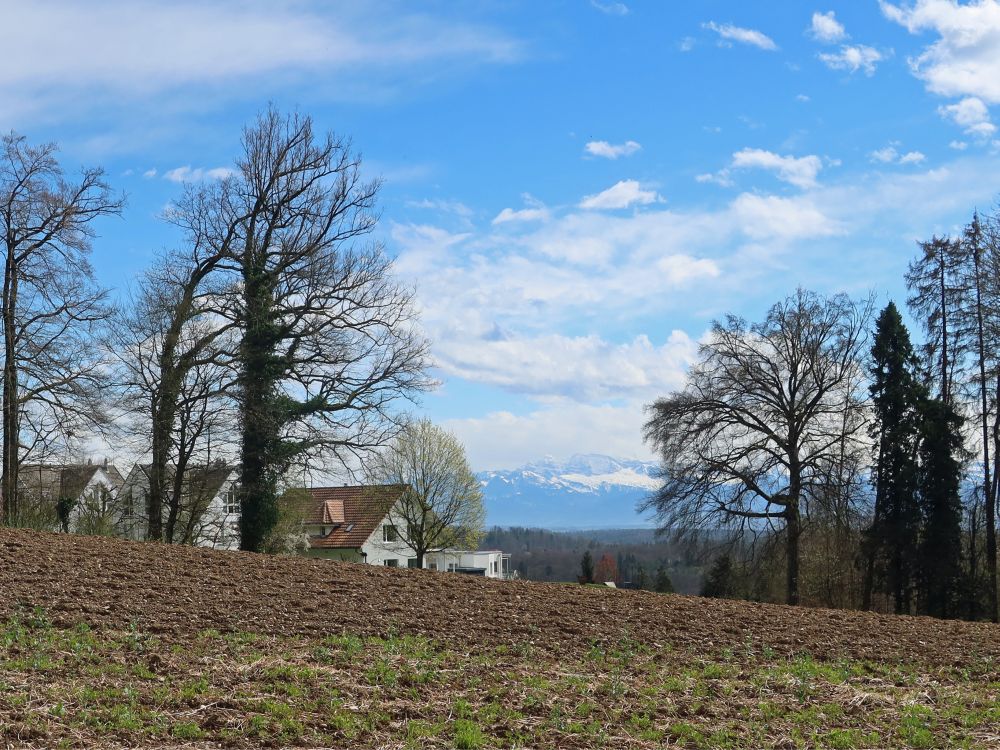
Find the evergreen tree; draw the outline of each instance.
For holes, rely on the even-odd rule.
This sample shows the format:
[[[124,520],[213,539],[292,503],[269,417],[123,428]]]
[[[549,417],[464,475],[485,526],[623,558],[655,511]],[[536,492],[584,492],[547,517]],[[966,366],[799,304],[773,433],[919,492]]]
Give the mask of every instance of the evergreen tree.
[[[729,598],[734,593],[732,563],[729,554],[723,554],[715,559],[711,568],[705,577],[702,583],[701,596],[716,598]]]
[[[635,585],[638,590],[645,590],[649,584],[648,575],[644,566],[640,565],[637,568]]]
[[[865,535],[866,563],[863,608],[870,608],[877,566],[884,571],[882,589],[893,597],[897,613],[909,613],[917,563],[916,553],[921,514],[915,496],[917,485],[917,451],[920,427],[920,406],[924,399],[924,390],[917,379],[917,364],[908,333],[897,308],[890,302],[880,315],[876,323],[872,354],[870,391],[873,399],[874,417],[872,427],[874,462],[872,475],[875,488],[874,518]]]
[[[661,565],[657,570],[654,582],[654,591],[661,593],[674,593],[674,587],[671,580],[664,567]]]
[[[961,529],[962,509],[959,491],[961,467],[957,455],[961,450],[961,420],[950,407],[939,400],[929,400],[924,404],[921,428],[920,466],[918,495],[923,527],[919,549],[921,562],[920,575],[919,608],[921,613],[937,617],[954,616],[962,576],[961,559]]]
[[[581,565],[581,583],[592,583],[594,579],[594,565],[593,558],[590,551],[586,550],[582,556]]]

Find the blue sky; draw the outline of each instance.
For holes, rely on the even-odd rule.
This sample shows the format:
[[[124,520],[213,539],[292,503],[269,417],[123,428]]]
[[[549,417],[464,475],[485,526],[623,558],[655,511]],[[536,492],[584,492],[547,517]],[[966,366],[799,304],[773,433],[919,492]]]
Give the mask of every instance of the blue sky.
[[[351,136],[370,174],[384,177],[380,238],[397,261],[397,274],[415,287],[442,385],[417,407],[462,437],[475,469],[511,467],[535,458],[589,452],[648,458],[640,433],[645,403],[679,385],[712,318],[732,311],[752,319],[797,286],[903,300],[902,274],[919,238],[957,231],[975,208],[989,209],[1000,189],[994,106],[1000,102],[1000,2],[913,2],[662,2],[567,0],[547,2],[136,2],[0,2],[0,17],[11,30],[0,75],[0,128],[60,143],[65,166],[101,165],[129,201],[122,218],[101,221],[93,261],[101,280],[121,293],[159,250],[179,240],[159,216],[186,180],[215,179],[234,163],[241,126],[269,102],[313,115],[320,128]]]

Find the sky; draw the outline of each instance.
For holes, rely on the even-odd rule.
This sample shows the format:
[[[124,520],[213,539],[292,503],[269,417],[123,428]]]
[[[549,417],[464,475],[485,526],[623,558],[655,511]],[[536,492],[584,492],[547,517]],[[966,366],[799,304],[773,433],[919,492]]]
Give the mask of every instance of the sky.
[[[0,76],[0,129],[59,144],[65,169],[99,165],[128,202],[122,216],[99,221],[92,259],[101,282],[123,295],[160,250],[177,246],[181,238],[160,216],[187,182],[225,177],[238,155],[241,128],[267,105],[311,115],[319,129],[350,137],[369,175],[383,178],[378,232],[401,280],[413,287],[441,386],[411,407],[457,433],[475,470],[511,468],[536,459],[592,452],[627,458],[652,458],[641,437],[645,405],[679,387],[712,320],[732,312],[754,321],[797,287],[904,302],[903,274],[921,239],[959,231],[975,209],[990,210],[1000,190],[1000,139],[994,119],[1000,98],[1000,1],[839,2],[572,0],[307,2],[0,1],[0,17],[8,30]]]

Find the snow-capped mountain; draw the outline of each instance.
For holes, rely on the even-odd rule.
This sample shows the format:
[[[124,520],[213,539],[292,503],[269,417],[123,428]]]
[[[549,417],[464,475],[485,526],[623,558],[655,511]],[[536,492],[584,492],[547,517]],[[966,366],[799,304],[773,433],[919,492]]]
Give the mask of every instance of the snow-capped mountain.
[[[557,528],[635,527],[648,525],[649,521],[637,513],[636,505],[660,485],[655,476],[657,463],[635,460],[623,460],[596,454],[581,454],[561,463],[549,457],[513,470],[486,471],[477,474],[483,489],[486,504],[488,525]]]

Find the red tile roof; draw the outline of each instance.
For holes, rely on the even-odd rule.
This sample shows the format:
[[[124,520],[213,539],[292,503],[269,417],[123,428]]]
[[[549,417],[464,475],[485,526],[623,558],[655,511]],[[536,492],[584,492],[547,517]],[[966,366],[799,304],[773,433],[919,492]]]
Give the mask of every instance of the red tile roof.
[[[376,529],[403,492],[404,487],[400,485],[379,485],[371,486],[348,486],[310,488],[301,501],[304,523],[308,526],[334,526],[326,536],[310,538],[310,546],[314,549],[358,549]]]

